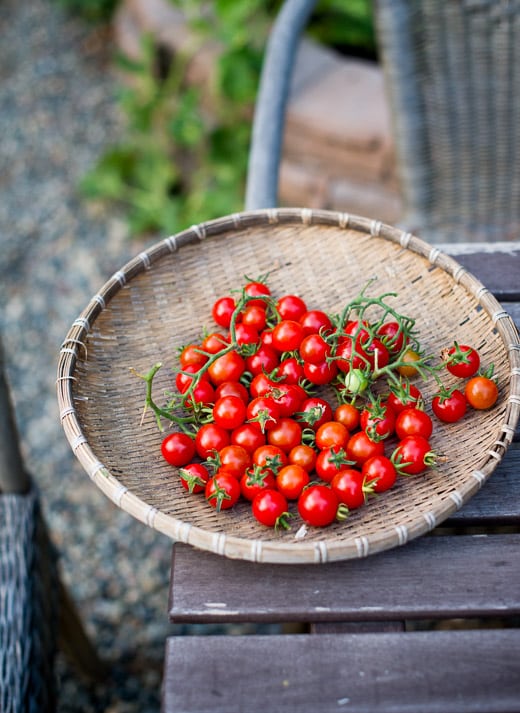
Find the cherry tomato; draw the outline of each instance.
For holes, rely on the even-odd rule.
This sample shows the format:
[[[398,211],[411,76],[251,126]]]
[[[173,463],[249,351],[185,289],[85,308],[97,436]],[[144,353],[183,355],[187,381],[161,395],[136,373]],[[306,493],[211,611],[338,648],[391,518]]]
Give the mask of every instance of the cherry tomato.
[[[219,451],[230,443],[230,437],[228,431],[214,423],[209,423],[201,426],[198,431],[195,438],[195,445],[198,455],[204,460],[213,454],[214,451]]]
[[[303,328],[305,336],[312,333],[319,334],[317,333],[325,334],[332,330],[332,324],[328,315],[324,312],[320,310],[309,310],[302,315],[299,321]]]
[[[281,417],[291,417],[297,412],[306,396],[306,392],[297,384],[280,384],[271,388],[267,393],[274,401],[277,404]]]
[[[397,389],[391,391],[387,398],[388,403],[396,415],[409,406],[416,406],[422,399],[422,395],[420,391],[417,387],[406,380],[403,380]]]
[[[181,483],[184,489],[191,493],[195,493],[204,492],[206,484],[210,477],[208,469],[202,463],[189,463],[180,469],[179,472]]]
[[[497,384],[493,379],[483,376],[477,376],[470,379],[467,383],[465,389],[465,395],[468,402],[472,407],[478,410],[485,410],[490,408],[496,403],[499,394]]]
[[[190,394],[185,397],[184,405],[188,408],[192,408],[193,403],[204,404],[209,404],[215,402],[215,391],[213,387],[207,379],[201,378],[197,384],[193,388]]]
[[[213,419],[216,425],[228,430],[232,430],[244,423],[246,416],[246,406],[241,398],[237,396],[228,395],[220,398],[214,404],[212,411]]]
[[[266,305],[257,305],[249,303],[243,311],[241,315],[241,322],[247,326],[255,328],[259,334],[265,328],[267,323]]]
[[[266,488],[275,489],[276,485],[275,477],[269,469],[265,469],[259,466],[253,466],[252,468],[248,468],[241,478],[240,481],[240,487],[242,496],[247,500],[252,501],[258,492]]]
[[[383,343],[390,353],[391,355],[395,355],[401,352],[405,344],[405,335],[397,321],[391,321],[383,324],[378,328],[377,333]]]
[[[201,366],[207,362],[208,356],[202,353],[202,345],[190,344],[183,348],[179,356],[180,367],[184,370],[189,365]]]
[[[338,512],[338,508],[340,504],[337,496],[329,486],[316,484],[317,485],[311,485],[303,491],[298,500],[298,511],[303,520],[308,524],[315,527],[321,527],[329,525],[335,520]]]
[[[367,405],[360,414],[360,426],[372,440],[381,440],[393,434],[395,427],[396,420],[395,413],[387,403],[377,400]]]
[[[302,316],[307,312],[307,308],[305,302],[299,297],[295,295],[284,295],[277,301],[276,306],[278,312],[282,320],[292,320],[299,321]]]
[[[231,473],[239,480],[251,463],[251,456],[242,446],[231,444],[221,449],[217,456],[218,469],[224,470]]]
[[[279,354],[271,347],[262,344],[253,355],[247,357],[245,361],[247,371],[255,376],[262,373],[271,373],[279,364]]]
[[[217,386],[226,381],[239,381],[245,369],[245,360],[236,351],[232,350],[219,357],[208,366],[208,371],[209,377],[213,384]]]
[[[432,401],[432,410],[436,417],[443,422],[454,423],[460,420],[465,415],[467,408],[467,401],[465,396],[459,389],[454,389],[447,393],[436,394]]]
[[[411,349],[407,349],[401,357],[400,361],[404,363],[397,367],[397,370],[400,375],[409,378],[414,377],[418,373],[417,369],[413,364],[421,360],[419,353]]]
[[[370,489],[365,489],[365,478],[360,471],[352,468],[348,468],[340,471],[335,475],[331,482],[331,487],[337,496],[339,501],[345,505],[350,509],[357,509],[366,503],[367,493]]]
[[[268,527],[282,527],[288,530],[289,526],[286,520],[289,516],[287,499],[279,491],[272,489],[266,489],[260,491],[255,497],[252,504],[252,511],[253,515],[258,522]]]
[[[216,324],[224,328],[228,328],[231,322],[231,319],[236,306],[235,301],[231,296],[227,296],[217,299],[212,308],[212,315]]]
[[[268,468],[276,475],[283,466],[287,465],[288,461],[287,454],[278,447],[270,444],[264,444],[257,448],[252,455],[253,463],[264,468]]]
[[[318,385],[324,385],[333,381],[338,372],[338,367],[334,361],[328,362],[327,361],[317,364],[306,362],[303,363],[304,376],[312,383]]]
[[[272,335],[272,346],[280,352],[289,352],[297,350],[303,338],[303,329],[299,322],[287,319],[281,321],[273,328]]]
[[[319,397],[309,397],[302,402],[299,408],[298,415],[298,420],[302,423],[303,427],[309,427],[317,430],[319,426],[328,421],[332,420],[332,409],[330,405],[326,400]]]
[[[345,447],[349,439],[350,435],[346,427],[338,421],[330,421],[324,423],[317,429],[315,439],[316,447],[320,449],[331,448],[329,447],[337,446],[341,448]]]
[[[276,426],[280,418],[280,409],[276,402],[268,396],[253,398],[247,406],[246,413],[247,422],[254,424],[263,433],[270,430]]]
[[[309,334],[303,338],[299,347],[299,354],[303,360],[312,364],[319,364],[325,361],[331,354],[331,346],[318,334]]]
[[[433,425],[431,417],[422,409],[415,407],[408,407],[402,411],[397,417],[395,424],[395,432],[399,439],[403,439],[407,436],[418,435],[426,439],[429,439],[433,430]]]
[[[247,388],[241,383],[237,381],[225,381],[220,384],[215,391],[215,398],[217,399],[226,396],[236,396],[242,399],[246,405],[249,401],[249,394]]]
[[[195,442],[191,437],[184,433],[176,432],[170,434],[163,439],[161,446],[162,455],[169,464],[178,467],[185,466],[192,460],[195,454]]]
[[[353,461],[357,466],[361,467],[365,461],[376,455],[384,455],[384,441],[374,441],[367,435],[365,431],[360,431],[353,434],[347,443],[346,452],[348,460]]]
[[[463,378],[468,378],[473,376],[478,372],[480,365],[480,357],[478,353],[473,347],[466,345],[459,345],[455,342],[453,346],[443,351],[441,355],[446,365],[447,370],[456,377]]]
[[[301,466],[296,464],[288,464],[281,469],[276,477],[276,488],[289,500],[294,500],[299,497],[303,489],[310,481],[309,473]]]
[[[256,449],[265,444],[266,440],[265,436],[255,424],[245,423],[232,431],[230,437],[231,444],[242,446],[252,456]]]
[[[334,476],[340,471],[352,464],[347,457],[345,450],[339,447],[335,446],[334,447],[323,449],[317,455],[315,468],[317,473],[321,479],[327,482],[331,482]]]
[[[202,343],[202,347],[204,351],[211,354],[215,354],[224,349],[229,343],[227,338],[225,335],[215,332],[207,335],[204,339]]]
[[[264,396],[274,388],[279,385],[263,373],[260,373],[254,376],[250,384],[249,389],[250,393],[252,397]]]
[[[280,380],[281,383],[288,384],[297,384],[303,377],[303,368],[300,362],[294,357],[290,357],[281,361],[276,371],[276,375]]]
[[[291,449],[288,457],[289,463],[295,464],[300,466],[310,473],[313,471],[316,463],[317,455],[316,451],[311,446],[304,444],[299,444]]]
[[[238,345],[256,345],[260,340],[259,334],[256,328],[252,326],[246,324],[242,323],[237,324],[235,328],[235,340]]]
[[[241,493],[239,481],[231,474],[224,471],[218,471],[207,483],[205,487],[205,497],[209,504],[219,512],[226,509],[233,507],[239,499]]]
[[[199,373],[201,369],[201,365],[197,364],[188,364],[183,370],[176,373],[175,382],[176,387],[181,394],[186,392],[193,382],[195,375]],[[208,377],[206,372],[202,372],[198,378],[199,383],[204,380],[208,382]]]
[[[246,284],[244,288],[245,294],[249,297],[268,297],[272,294],[270,288],[264,283],[260,281],[253,281]],[[265,308],[267,301],[263,299],[253,300],[255,299],[249,299],[246,306],[262,306]]]
[[[367,484],[371,486],[374,493],[381,493],[389,489],[395,484],[397,477],[397,471],[391,460],[385,456],[379,455],[366,460],[362,467],[362,473],[365,478]]]
[[[409,475],[418,474],[422,473],[431,465],[435,462],[435,456],[431,449],[429,442],[421,436],[413,435],[407,437],[400,441],[392,456],[392,460],[398,468],[399,472]]]
[[[344,403],[346,404],[341,404],[334,410],[334,420],[335,420],[343,424],[350,433],[358,428],[360,420],[360,411],[352,404]]]
[[[300,424],[291,418],[280,418],[274,428],[270,429],[267,433],[267,440],[271,445],[275,445],[282,449],[285,453],[289,453],[289,451],[301,442],[302,429]]]

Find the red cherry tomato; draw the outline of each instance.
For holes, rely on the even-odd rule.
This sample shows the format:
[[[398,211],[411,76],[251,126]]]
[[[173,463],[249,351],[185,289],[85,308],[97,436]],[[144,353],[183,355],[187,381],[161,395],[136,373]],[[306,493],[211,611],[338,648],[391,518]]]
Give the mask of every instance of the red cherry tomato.
[[[269,444],[277,446],[287,454],[297,445],[301,442],[302,429],[299,423],[290,418],[280,418],[274,428],[270,429],[267,433],[267,440]]]
[[[456,377],[463,378],[468,378],[473,376],[478,372],[480,365],[480,357],[477,351],[473,347],[466,345],[459,345],[455,342],[453,346],[443,351],[441,356],[445,362],[447,370]]]
[[[276,488],[276,484],[275,477],[269,469],[264,469],[259,466],[253,466],[252,468],[248,468],[241,478],[240,481],[240,487],[242,496],[247,500],[252,501],[258,492],[267,488],[272,489]]]
[[[397,472],[395,467],[391,460],[385,456],[379,455],[371,458],[364,463],[361,471],[367,483],[375,493],[381,493],[389,489],[395,484],[397,477]]]
[[[338,500],[352,510],[360,507],[366,503],[367,497],[367,490],[365,486],[365,478],[360,471],[352,468],[348,468],[340,471],[335,475],[331,482],[331,486],[338,498]]]
[[[230,395],[219,398],[214,405],[212,411],[213,419],[216,425],[228,430],[232,430],[244,423],[246,416],[246,407],[243,400],[237,396]]]
[[[285,295],[277,301],[276,306],[282,320],[292,320],[299,321],[302,316],[304,315],[307,310],[305,302],[299,297],[295,295]]]
[[[330,405],[326,400],[319,397],[309,397],[302,402],[299,408],[298,415],[298,419],[302,424],[304,428],[309,427],[317,430],[319,426],[328,421],[332,420],[332,409]]]
[[[208,469],[202,463],[189,463],[180,469],[179,472],[181,483],[184,489],[191,493],[198,493],[204,491],[206,484],[210,477]]]
[[[336,518],[338,512],[339,502],[338,497],[329,486],[316,484],[310,486],[304,490],[298,500],[298,511],[303,520],[308,524],[315,527],[323,527],[331,524]]]
[[[329,448],[335,446],[342,448],[346,446],[350,436],[349,432],[343,424],[337,421],[329,421],[321,425],[316,432],[315,439],[316,447],[320,449]]]
[[[280,409],[276,402],[268,396],[253,398],[247,406],[246,413],[247,421],[253,424],[264,433],[274,428],[277,424],[280,418]]]
[[[213,384],[217,386],[226,381],[239,381],[245,369],[245,360],[235,351],[233,350],[219,357],[208,366],[208,375]]]
[[[376,455],[384,455],[384,441],[374,441],[367,435],[365,431],[360,431],[353,434],[348,441],[346,449],[347,458],[352,461],[360,468],[366,460]]]
[[[332,330],[332,324],[330,319],[326,313],[320,310],[309,310],[300,317],[300,322],[306,335],[314,333],[317,334],[319,333],[324,334]]]
[[[170,434],[163,439],[161,446],[161,451],[164,458],[169,464],[178,467],[187,465],[193,458],[195,454],[195,442],[191,437],[183,433],[176,432]]]
[[[289,453],[288,459],[290,463],[298,465],[305,469],[309,474],[313,471],[315,467],[317,457],[317,453],[311,446],[304,444],[299,444],[292,449]]]
[[[407,436],[418,435],[426,439],[430,438],[433,428],[432,418],[422,409],[415,407],[408,407],[402,411],[398,416],[395,423],[395,432],[399,439],[403,439]]]
[[[306,362],[303,363],[304,376],[312,383],[318,385],[324,385],[332,382],[338,373],[338,367],[334,361],[328,362],[327,361],[317,364]]]
[[[298,321],[286,319],[281,321],[273,328],[272,335],[272,346],[280,352],[289,352],[297,350],[304,336],[302,327]]]
[[[334,410],[334,420],[338,421],[344,425],[350,433],[358,428],[360,421],[360,412],[353,404],[345,403],[346,404],[341,404]]]
[[[289,516],[287,499],[281,493],[273,489],[266,489],[259,492],[255,497],[252,504],[252,514],[258,522],[268,527],[282,527],[288,530],[289,526],[287,520]]]
[[[256,449],[265,444],[266,440],[265,436],[255,424],[245,423],[232,431],[230,437],[231,444],[242,446],[252,456]]]
[[[263,444],[254,451],[252,458],[254,464],[269,469],[276,475],[283,466],[287,465],[288,461],[287,454],[278,447],[270,444]]]
[[[237,381],[227,381],[220,384],[215,391],[215,398],[217,399],[226,396],[236,396],[242,399],[246,405],[249,401],[249,394],[247,389],[244,385]]]
[[[204,460],[213,454],[214,451],[218,452],[230,443],[230,437],[227,430],[213,423],[209,423],[201,426],[198,431],[195,438],[195,444],[196,450],[200,458]]]
[[[407,437],[400,441],[392,456],[392,461],[397,465],[399,472],[409,475],[419,474],[425,471],[431,465],[435,462],[435,456],[431,449],[429,442],[421,436],[413,435]]]
[[[325,361],[331,354],[331,346],[318,334],[309,334],[303,338],[299,347],[299,354],[303,360],[312,364],[319,364]]]
[[[447,393],[439,393],[435,395],[432,401],[432,408],[433,412],[438,419],[444,422],[450,423],[454,423],[463,418],[467,410],[467,401],[465,395],[458,389],[454,389]]]
[[[229,509],[235,505],[239,498],[241,493],[239,481],[231,474],[224,471],[218,471],[207,483],[205,487],[205,496],[208,503],[218,511]]]
[[[232,315],[236,307],[235,300],[229,296],[219,298],[213,305],[211,313],[216,324],[224,328],[228,328],[231,322]]]
[[[302,466],[292,463],[285,466],[281,469],[276,477],[276,488],[289,500],[296,500],[300,495],[303,489],[310,481],[309,473]]]
[[[242,446],[231,444],[219,450],[216,460],[218,465],[218,469],[224,470],[231,473],[239,480],[251,463],[251,456]]]

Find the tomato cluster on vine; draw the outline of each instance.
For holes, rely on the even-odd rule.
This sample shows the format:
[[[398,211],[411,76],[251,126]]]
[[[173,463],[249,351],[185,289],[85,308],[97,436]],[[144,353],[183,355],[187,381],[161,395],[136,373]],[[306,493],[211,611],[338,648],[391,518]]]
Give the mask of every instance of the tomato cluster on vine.
[[[421,391],[411,378],[435,378],[440,387],[431,408],[440,419],[456,421],[448,406],[459,390],[445,390],[437,372],[445,368],[455,375],[481,379],[490,377],[475,376],[481,362],[477,350],[456,344],[443,352],[441,365],[431,366],[416,337],[415,320],[391,307],[392,292],[370,298],[364,290],[338,314],[330,314],[289,293],[276,299],[264,280],[249,280],[239,292],[218,298],[210,308],[216,328],[181,349],[174,377],[175,391],[168,393],[168,403],[160,408],[152,397],[153,379],[161,365],[157,363],[144,378],[147,384],[146,405],[154,411],[160,428],[166,418],[176,429],[163,439],[161,449],[164,459],[178,470],[182,485],[189,493],[200,493],[217,512],[231,508],[241,499],[250,502],[253,516],[265,526],[288,528],[294,509],[309,526],[325,526],[344,518],[376,496],[392,488],[400,476],[419,475],[435,464],[437,456],[429,445],[434,423],[425,409]],[[463,411],[470,397],[466,388]]]

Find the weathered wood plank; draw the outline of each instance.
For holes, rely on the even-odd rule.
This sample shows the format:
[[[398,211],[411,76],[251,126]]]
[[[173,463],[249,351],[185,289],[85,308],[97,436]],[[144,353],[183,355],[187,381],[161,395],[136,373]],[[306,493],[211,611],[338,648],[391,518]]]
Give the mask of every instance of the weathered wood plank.
[[[520,613],[520,534],[489,535],[425,536],[401,547],[360,560],[351,560],[323,565],[268,565],[224,558],[179,544],[175,545],[170,590],[170,619],[175,622],[228,622],[235,621],[272,622],[295,621],[375,621],[419,618],[497,616]]]
[[[456,245],[450,246],[443,246],[456,260],[472,273],[492,292],[496,295],[498,299],[516,300],[520,299],[520,246],[516,243],[512,243],[510,248],[488,252],[491,246],[478,248],[474,248],[471,253],[463,252]]]
[[[478,525],[494,526],[508,524],[520,524],[520,442],[514,442],[510,447],[505,457],[479,492],[473,496],[465,506],[446,521],[446,525],[458,524],[456,526]]]
[[[167,640],[162,713],[283,713],[336,713],[343,710],[353,713],[393,713],[404,710],[425,713],[496,713],[517,712],[520,699],[520,631],[503,629],[480,631],[450,631],[378,634],[333,634],[329,635],[174,637]]]

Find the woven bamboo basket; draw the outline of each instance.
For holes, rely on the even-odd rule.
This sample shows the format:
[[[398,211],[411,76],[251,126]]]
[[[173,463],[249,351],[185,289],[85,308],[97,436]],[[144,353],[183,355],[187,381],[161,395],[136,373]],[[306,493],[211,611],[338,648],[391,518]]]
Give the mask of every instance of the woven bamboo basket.
[[[237,214],[201,224],[163,240],[136,257],[111,277],[71,326],[60,352],[57,383],[61,422],[72,449],[91,479],[115,504],[139,520],[176,540],[232,558],[273,563],[317,563],[365,556],[403,544],[433,529],[462,505],[486,482],[512,440],[520,409],[520,353],[515,324],[488,290],[459,263],[411,234],[370,219],[340,213],[302,209],[271,209]],[[165,363],[154,382],[156,402],[171,386],[177,348],[198,338],[203,326],[212,327],[211,306],[215,299],[244,284],[244,277],[268,273],[272,294],[297,293],[310,306],[338,313],[373,277],[375,293],[394,292],[394,307],[416,319],[422,346],[433,355],[454,339],[478,347],[484,364],[494,363],[500,394],[499,402],[490,412],[471,412],[458,424],[436,425],[432,439],[432,449],[446,456],[437,467],[420,476],[399,479],[395,487],[353,513],[345,521],[322,529],[301,527],[297,515],[290,531],[277,532],[255,523],[245,502],[218,514],[203,499],[183,491],[176,470],[163,461],[160,451],[161,434],[151,412],[141,425],[145,384],[130,371],[145,373],[158,361]],[[420,382],[427,403],[434,385]]]

